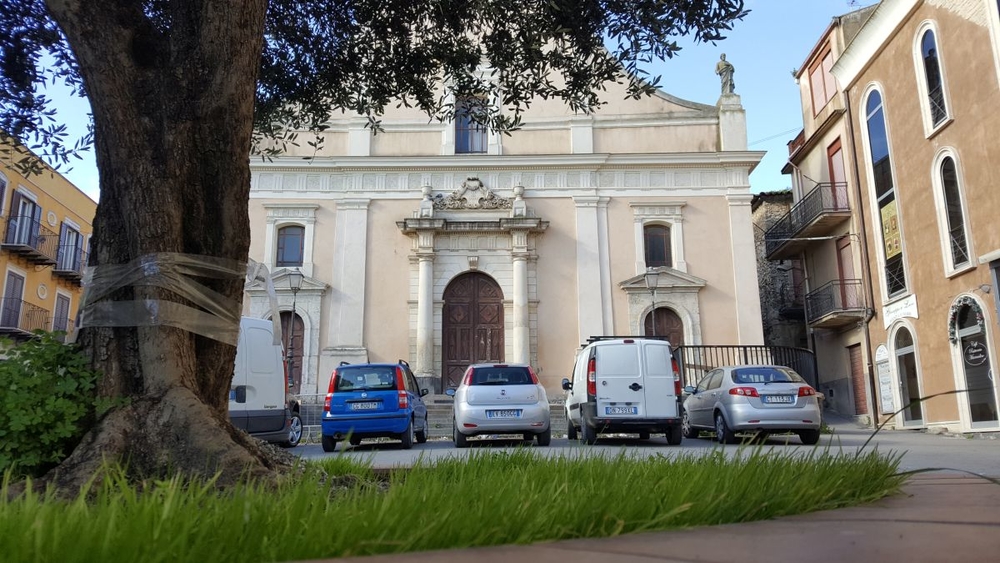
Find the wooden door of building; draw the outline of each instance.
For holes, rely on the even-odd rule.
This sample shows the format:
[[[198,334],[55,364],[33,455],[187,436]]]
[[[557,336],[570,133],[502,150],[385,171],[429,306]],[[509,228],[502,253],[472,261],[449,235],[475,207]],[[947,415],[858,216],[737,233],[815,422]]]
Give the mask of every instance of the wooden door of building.
[[[489,276],[475,271],[457,276],[444,291],[442,356],[443,360],[442,381],[444,388],[457,387],[465,370],[470,364],[482,362],[504,362],[504,338],[503,293],[498,284]]]
[[[645,335],[666,336],[672,347],[680,346],[684,344],[684,329],[683,322],[676,312],[668,308],[662,307],[658,307],[647,315],[644,321],[644,327]]]

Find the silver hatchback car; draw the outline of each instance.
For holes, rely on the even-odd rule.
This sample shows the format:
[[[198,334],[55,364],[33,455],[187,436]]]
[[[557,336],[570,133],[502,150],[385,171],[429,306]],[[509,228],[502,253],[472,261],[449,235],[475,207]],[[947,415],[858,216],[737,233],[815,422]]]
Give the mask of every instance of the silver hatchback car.
[[[821,409],[816,391],[793,370],[784,366],[760,365],[756,366],[732,366],[713,369],[701,379],[696,387],[687,387],[683,390],[690,395],[685,399],[682,420],[682,430],[685,438],[696,438],[701,430],[715,431],[719,443],[733,443],[737,441],[736,434],[752,432],[763,437],[771,433],[795,432],[804,444],[813,445],[819,441],[821,421]]]
[[[458,388],[446,390],[446,394],[454,397],[454,416],[453,437],[456,447],[463,448],[468,446],[468,437],[483,434],[521,434],[525,440],[537,438],[539,446],[549,446],[551,439],[550,414],[546,392],[530,366],[521,364],[475,364],[468,367]]]

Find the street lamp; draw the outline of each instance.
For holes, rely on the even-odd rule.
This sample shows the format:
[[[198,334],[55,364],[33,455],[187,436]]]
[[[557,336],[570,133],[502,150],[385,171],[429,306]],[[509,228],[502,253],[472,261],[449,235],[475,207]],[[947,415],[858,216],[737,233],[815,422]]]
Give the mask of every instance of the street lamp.
[[[301,287],[304,276],[298,268],[288,272],[287,276],[289,287],[292,292],[293,296],[292,310],[290,320],[288,324],[289,330],[286,363],[286,372],[288,380],[288,387],[294,387],[294,382],[293,371],[294,355],[293,351],[294,347],[294,333],[296,313],[296,302],[297,294]]]
[[[656,336],[655,294],[657,286],[659,274],[659,271],[652,269],[648,267],[644,275],[646,287],[650,290],[652,305],[650,314],[651,320],[652,332],[651,336]]]

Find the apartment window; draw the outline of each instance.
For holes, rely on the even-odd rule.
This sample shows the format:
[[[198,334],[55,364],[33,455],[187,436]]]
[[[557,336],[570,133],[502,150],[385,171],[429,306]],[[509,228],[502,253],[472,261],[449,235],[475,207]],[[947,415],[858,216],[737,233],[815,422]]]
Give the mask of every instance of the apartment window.
[[[920,50],[927,90],[926,94],[932,127],[936,127],[947,118],[947,110],[945,102],[941,68],[934,30],[927,29],[923,34],[920,43]]]
[[[22,188],[14,192],[11,202],[11,207],[8,220],[5,240],[9,243],[36,246],[41,224],[41,208],[25,194],[21,192]]]
[[[69,332],[70,297],[60,293],[56,295],[55,308],[53,318],[53,326],[52,330],[55,331]]]
[[[884,273],[888,297],[903,293],[906,289],[906,280],[898,204],[895,194],[894,183],[885,116],[882,97],[878,90],[873,90],[869,95],[865,105],[869,155],[877,206],[879,210],[885,265]]]
[[[3,216],[4,209],[6,190],[8,183],[6,177],[2,174],[0,174],[0,216]]]
[[[825,51],[810,68],[809,73],[813,104],[814,114],[818,114],[821,109],[831,100],[837,91],[835,79],[831,72],[833,64],[833,56],[828,46]]]
[[[82,271],[82,254],[83,238],[77,229],[73,226],[64,222],[61,227],[57,261],[57,269],[68,271]]]
[[[670,231],[669,227],[658,225],[648,225],[644,227],[644,239],[645,261],[646,267],[672,267],[671,250]]]
[[[482,102],[474,99],[464,99],[456,102],[455,109],[455,154],[465,154],[486,153],[488,146],[488,132],[486,126],[473,120],[473,114],[481,112]]]
[[[277,252],[275,264],[278,267],[301,267],[303,264],[305,229],[304,227],[295,225],[296,226],[286,226],[279,229],[277,236]]]
[[[951,267],[956,268],[970,263],[970,257],[967,234],[965,226],[965,214],[960,191],[957,169],[955,161],[951,156],[946,156],[941,162],[939,171],[945,212],[948,246],[951,257]]]

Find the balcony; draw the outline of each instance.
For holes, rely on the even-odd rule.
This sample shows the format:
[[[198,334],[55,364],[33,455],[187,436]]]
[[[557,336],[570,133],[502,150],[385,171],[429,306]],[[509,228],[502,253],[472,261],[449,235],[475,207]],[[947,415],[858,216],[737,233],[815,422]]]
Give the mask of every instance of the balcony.
[[[52,272],[56,276],[66,279],[72,282],[79,283],[83,276],[84,269],[87,265],[88,253],[77,246],[72,245],[59,245],[57,255],[57,259]]]
[[[790,211],[769,228],[765,234],[765,247],[767,260],[780,260],[794,258],[807,246],[812,242],[808,239],[830,235],[836,227],[851,216],[847,193],[847,183],[820,183],[790,209]]]
[[[0,334],[10,335],[15,338],[23,338],[30,337],[32,332],[36,330],[47,330],[50,313],[44,309],[26,302],[20,299],[4,298],[0,300]]]
[[[806,295],[806,318],[809,326],[815,328],[837,328],[856,323],[864,318],[865,310],[861,280],[853,279],[831,281]]]
[[[11,216],[8,221],[0,248],[15,254],[20,254],[30,261],[45,265],[56,265],[59,242],[59,235],[42,226],[40,222],[29,216]]]

